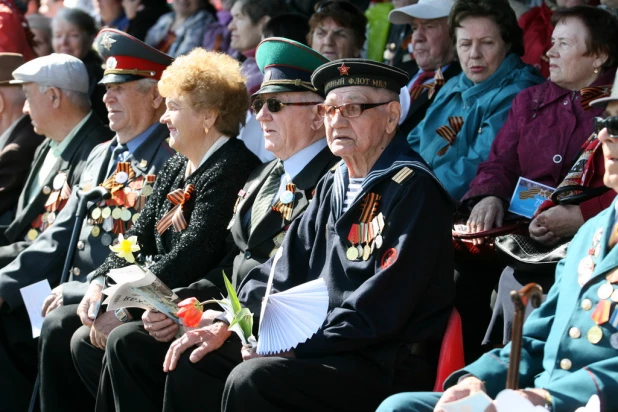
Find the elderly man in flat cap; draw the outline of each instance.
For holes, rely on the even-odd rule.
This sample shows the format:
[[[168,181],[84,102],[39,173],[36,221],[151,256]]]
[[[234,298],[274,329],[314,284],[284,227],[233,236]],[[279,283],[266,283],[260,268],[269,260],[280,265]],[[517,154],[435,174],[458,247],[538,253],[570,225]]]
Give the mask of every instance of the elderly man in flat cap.
[[[433,387],[440,343],[452,306],[454,292],[451,220],[454,207],[444,189],[419,156],[408,148],[404,139],[394,139],[400,114],[398,92],[408,78],[404,71],[379,63],[360,59],[343,59],[324,64],[312,74],[312,84],[326,94],[326,101],[317,109],[324,118],[329,149],[344,160],[321,180],[312,203],[303,216],[292,224],[282,244],[282,255],[273,269],[273,259],[252,270],[241,285],[238,294],[241,303],[254,314],[254,333],[258,340],[264,338],[257,333],[262,302],[267,289],[273,294],[322,278],[328,290],[328,305],[324,320],[316,333],[290,350],[278,349],[270,356],[256,356],[244,351],[241,364],[240,342],[232,336],[225,318],[219,315],[212,324],[188,332],[173,343],[166,357],[164,368],[168,373],[165,391],[165,410],[213,410],[221,399],[220,410],[233,411],[339,410],[344,411],[374,410],[385,397],[405,387],[415,390]]]
[[[175,290],[180,297],[196,296],[201,300],[221,297],[222,270],[229,275],[233,284],[240,284],[251,269],[268,260],[278,249],[291,222],[299,218],[309,206],[316,186],[321,177],[339,161],[327,147],[323,122],[317,111],[317,106],[324,98],[311,84],[310,77],[315,69],[329,60],[305,45],[283,38],[267,38],[257,47],[256,62],[266,78],[262,86],[253,96],[252,108],[265,131],[266,148],[278,158],[257,168],[239,192],[233,217],[228,226],[230,231],[225,256],[217,267],[204,274],[203,279],[187,287]],[[86,351],[73,351],[74,359],[82,377],[95,371],[89,382],[95,381],[101,376],[97,396],[97,411],[114,410],[118,404],[127,409],[162,410],[166,374],[160,369],[166,353],[180,327],[164,314],[147,311],[142,318],[144,324],[130,323],[120,326],[109,335],[101,374],[93,359],[85,359]],[[99,365],[104,354],[98,354]]]
[[[67,203],[73,187],[79,180],[85,168],[87,159],[92,149],[109,138],[112,133],[91,113],[88,92],[88,75],[84,64],[77,58],[64,54],[54,54],[29,61],[14,70],[12,84],[21,85],[27,99],[22,111],[30,117],[35,133],[47,137],[37,151],[28,178],[19,198],[15,218],[4,233],[8,244],[0,248],[0,267],[5,267],[30,246],[37,237],[53,224],[57,216]],[[27,366],[35,366],[36,343],[33,339],[25,307],[22,303],[19,288],[41,279],[31,279],[14,263],[6,272],[0,272],[0,306],[0,333],[3,337],[0,347],[0,368],[4,371],[0,383],[0,411],[7,405],[23,405],[20,401],[27,400],[30,386],[16,377],[27,377]],[[24,348],[31,348],[30,359],[21,361]],[[29,265],[42,265],[42,261],[36,260]]]
[[[0,225],[8,225],[15,216],[15,210],[19,196],[28,176],[29,170],[36,149],[43,140],[43,136],[36,134],[31,123],[30,117],[22,113],[25,97],[20,85],[12,85],[8,82],[13,81],[12,72],[24,63],[23,55],[14,53],[0,53]]]
[[[100,266],[109,253],[109,244],[133,222],[150,193],[160,167],[174,152],[165,142],[169,130],[158,122],[164,111],[164,102],[157,90],[157,82],[162,72],[171,61],[170,57],[119,31],[105,28],[97,37],[96,46],[106,61],[106,70],[102,82],[107,89],[104,100],[109,112],[110,127],[117,134],[112,140],[96,146],[89,156],[77,188],[73,188],[66,205],[55,217],[54,224],[38,236],[32,244],[7,266],[0,271],[0,298],[4,300],[0,314],[0,328],[28,324],[19,288],[47,278],[52,286],[57,286],[44,303],[43,312],[46,317],[40,340],[41,359],[40,368],[42,400],[50,405],[49,410],[70,410],[69,399],[60,398],[53,385],[72,387],[71,401],[75,401],[81,410],[86,410],[91,399],[72,366],[70,351],[70,338],[82,322],[76,313],[78,305],[88,287],[88,274]],[[23,336],[6,358],[20,372],[18,376],[0,375],[10,382],[0,384],[0,410],[4,409],[4,391],[20,383],[20,392],[15,391],[11,396],[19,396],[19,405],[27,405],[28,394],[24,403],[23,388],[31,389],[37,367],[36,357],[37,349],[35,340]],[[100,185],[112,192],[111,198],[103,201],[96,199],[88,204],[87,217],[81,225],[70,269],[69,282],[58,286],[73,229],[78,201],[78,188],[86,192]],[[103,329],[110,320],[117,321],[113,311],[100,318],[99,327]],[[98,299],[102,285],[91,286],[89,297],[94,301]],[[92,323],[94,312],[86,307],[81,315]],[[0,356],[0,368],[4,369],[4,361]],[[63,370],[62,379],[57,376],[59,370]],[[44,129],[44,123],[35,125]]]

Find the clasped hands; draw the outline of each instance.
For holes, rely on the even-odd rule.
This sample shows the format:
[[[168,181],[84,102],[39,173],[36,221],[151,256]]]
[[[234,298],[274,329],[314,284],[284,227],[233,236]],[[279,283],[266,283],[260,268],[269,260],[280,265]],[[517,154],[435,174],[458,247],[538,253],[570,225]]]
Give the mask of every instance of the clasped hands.
[[[486,392],[484,383],[481,380],[474,376],[468,376],[455,385],[446,390],[435,407],[434,412],[444,412],[443,405],[460,400],[480,392]],[[535,388],[531,388],[529,389],[519,390],[518,393],[529,400],[534,406],[545,406],[549,394],[545,389]],[[486,412],[495,412],[496,410],[495,404],[491,404],[486,410]]]

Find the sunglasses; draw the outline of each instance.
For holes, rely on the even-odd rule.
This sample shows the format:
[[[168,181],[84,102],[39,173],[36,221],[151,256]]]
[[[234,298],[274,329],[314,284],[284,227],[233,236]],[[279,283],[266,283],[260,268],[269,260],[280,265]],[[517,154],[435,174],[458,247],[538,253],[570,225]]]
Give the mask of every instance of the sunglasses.
[[[597,117],[594,118],[594,130],[597,135],[605,128],[607,128],[608,132],[612,138],[618,138],[618,116],[612,116],[607,118]]]
[[[320,104],[317,106],[318,110],[318,115],[322,117],[330,116],[329,117],[335,116],[334,115],[337,110],[343,117],[348,118],[353,118],[358,117],[366,110],[370,109],[390,103],[391,102],[385,102],[381,103],[361,104],[345,104],[338,106],[328,105],[324,104]]]
[[[353,4],[347,1],[339,1],[328,0],[317,4],[316,13],[320,13],[325,12],[329,9],[340,9],[352,14],[361,14],[360,10]]]
[[[285,106],[309,106],[318,104],[321,102],[296,102],[284,103],[277,99],[273,98],[269,98],[265,100],[257,98],[253,101],[251,105],[252,111],[257,115],[265,104],[266,104],[269,111],[273,113],[279,112]]]

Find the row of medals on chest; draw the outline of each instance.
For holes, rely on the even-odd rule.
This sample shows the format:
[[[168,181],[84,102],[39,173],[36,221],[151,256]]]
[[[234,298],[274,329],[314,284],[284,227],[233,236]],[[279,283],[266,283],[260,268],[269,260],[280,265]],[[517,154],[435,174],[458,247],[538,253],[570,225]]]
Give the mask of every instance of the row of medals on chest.
[[[595,326],[591,327],[586,334],[587,340],[593,344],[597,344],[603,339],[603,331],[600,326],[609,322],[613,327],[618,329],[618,312],[617,308],[618,300],[618,289],[614,289],[614,284],[618,283],[618,268],[607,275],[605,281],[597,289],[597,297],[600,299],[591,314],[591,318],[595,322]],[[596,266],[596,261],[600,254],[601,241],[603,236],[603,228],[599,228],[594,234],[591,248],[588,250],[588,254],[581,260],[578,266],[578,283],[582,287],[590,280]],[[581,303],[581,308],[586,311],[592,309],[594,303],[589,299],[583,299]],[[618,349],[618,332],[610,335],[610,344],[614,349]],[[579,338],[580,333],[578,328],[570,328],[569,335],[573,338]]]
[[[351,245],[346,251],[346,258],[351,261],[362,260],[367,261],[374,251],[381,248],[383,244],[383,239],[382,235],[385,225],[385,216],[381,213],[376,213],[381,196],[374,193],[367,193],[362,201],[359,223],[352,224],[348,236],[348,240]]]
[[[56,207],[56,205],[52,205],[52,207],[45,206],[46,211],[40,215],[40,225],[29,230],[26,236],[28,240],[33,241],[38,237],[39,233],[44,231],[44,230],[55,222],[58,213],[61,209],[61,207]],[[52,188],[54,192],[56,192],[57,197],[60,196],[60,192],[63,188],[67,179],[66,173],[61,172],[54,177],[51,188],[45,184],[41,190],[42,194],[47,196],[52,194]],[[68,192],[70,196],[70,189]]]
[[[91,235],[96,238],[101,236],[101,242],[104,246],[108,246],[112,244],[114,238],[111,233],[114,228],[114,221],[122,221],[124,224],[130,221],[134,224],[138,219],[140,215],[139,211],[131,212],[132,205],[127,204],[130,194],[135,194],[136,199],[140,196],[149,197],[153,191],[151,184],[145,183],[143,177],[129,181],[129,176],[126,172],[120,171],[115,174],[115,179],[116,183],[124,185],[130,184],[120,189],[124,192],[124,204],[114,204],[114,197],[109,200],[101,200],[90,212],[87,222],[89,226],[92,226]],[[101,235],[101,231],[105,232]]]

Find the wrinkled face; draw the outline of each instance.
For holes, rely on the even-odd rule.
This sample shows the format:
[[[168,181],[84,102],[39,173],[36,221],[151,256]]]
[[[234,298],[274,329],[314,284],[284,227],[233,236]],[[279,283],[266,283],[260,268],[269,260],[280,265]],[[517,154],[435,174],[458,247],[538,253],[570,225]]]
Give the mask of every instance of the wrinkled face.
[[[326,57],[331,60],[360,57],[360,51],[355,45],[355,38],[352,30],[339,25],[331,18],[326,18],[317,25],[313,33],[311,41],[311,47]]]
[[[152,92],[141,90],[137,81],[130,82],[105,84],[106,92],[103,98],[105,104],[108,111],[109,127],[121,137],[130,139],[136,136],[150,126],[148,123],[152,113],[155,110],[153,106]]]
[[[598,136],[603,145],[603,152],[605,160],[605,164],[604,185],[618,192],[618,136],[611,137],[607,129],[605,127],[599,134]],[[613,101],[608,104],[605,114],[605,117],[614,116],[618,116],[618,101]]]
[[[193,105],[190,101],[190,97],[171,96],[166,98],[166,111],[159,121],[167,126],[170,133],[170,138],[169,142],[170,146],[185,156],[190,155],[190,149],[196,146],[196,140],[202,140],[204,136],[204,115],[199,111],[195,110]]]
[[[93,0],[93,4],[95,11],[97,11],[101,19],[104,24],[109,24],[115,19],[120,16],[123,11],[122,4],[119,0]]]
[[[172,7],[175,12],[182,16],[189,16],[198,11],[199,7],[199,0],[173,0]]]
[[[42,57],[51,54],[53,51],[51,44],[51,39],[49,34],[47,31],[36,28],[31,28],[31,30],[34,35],[34,40],[33,38],[34,46],[34,50],[37,56]]]
[[[55,53],[65,53],[77,58],[82,59],[85,57],[92,45],[93,37],[88,35],[75,25],[64,20],[59,19],[55,19],[52,24],[52,47]]]
[[[34,126],[34,130],[37,134],[47,136],[57,120],[54,120],[54,114],[51,93],[49,90],[45,93],[40,93],[38,84],[31,83],[21,85],[26,97],[26,101],[24,104],[23,113],[30,115],[32,124]]]
[[[262,18],[262,21],[254,25],[249,16],[243,13],[243,1],[237,1],[233,6],[230,12],[232,17],[232,19],[228,26],[231,33],[231,47],[241,52],[247,51],[256,48],[261,39],[262,26],[268,21],[267,17]]]
[[[499,28],[491,19],[483,17],[469,17],[460,22],[461,27],[456,28],[457,44],[457,53],[463,70],[465,74],[473,83],[478,84],[490,77],[499,67],[506,56],[508,48],[501,37]]]
[[[332,153],[342,158],[351,157],[361,157],[373,158],[375,153],[379,152],[387,145],[382,138],[386,127],[388,113],[386,104],[362,111],[359,117],[348,118],[343,117],[339,111],[335,111],[333,115],[328,115],[324,118],[328,145]],[[380,103],[389,101],[373,87],[349,86],[335,89],[327,94],[324,105],[340,106],[344,104],[357,103],[361,104]]]
[[[413,18],[411,25],[413,30],[412,41],[414,56],[416,62],[420,68],[426,71],[434,70],[452,61],[454,56],[452,43],[449,35],[448,18],[443,18],[427,20],[417,18]]]
[[[265,148],[278,158],[284,160],[313,143],[314,139],[314,131],[311,126],[317,117],[317,109],[315,105],[305,106],[285,106],[275,113],[270,111],[265,103],[256,116],[264,132]],[[277,99],[283,103],[318,102],[322,100],[318,95],[310,92],[287,92],[283,93],[273,93],[261,94],[258,98],[265,100],[271,98]]]
[[[550,79],[561,87],[572,90],[577,90],[590,84],[597,77],[593,69],[602,65],[602,61],[595,56],[585,56],[587,49],[586,43],[589,33],[585,25],[578,18],[570,18],[558,23],[554,29],[552,36],[552,46],[548,52],[549,62]]]

